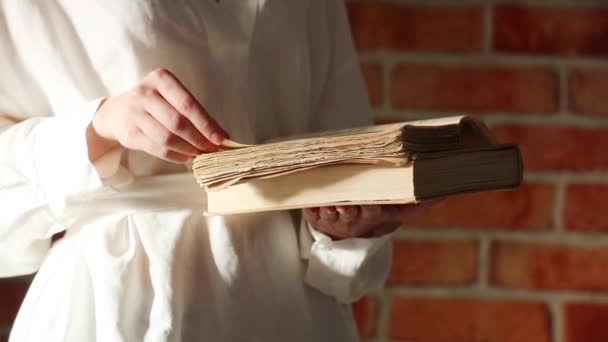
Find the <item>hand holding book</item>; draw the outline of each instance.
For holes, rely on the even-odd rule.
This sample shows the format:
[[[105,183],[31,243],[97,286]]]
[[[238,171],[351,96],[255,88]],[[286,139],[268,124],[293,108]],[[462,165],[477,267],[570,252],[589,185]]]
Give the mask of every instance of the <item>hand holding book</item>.
[[[335,240],[349,238],[362,237],[366,238],[379,236],[390,233],[397,229],[404,221],[418,213],[436,204],[440,200],[432,200],[416,204],[392,205],[334,206],[315,208],[306,208],[302,209],[302,213],[305,220],[315,229]]]

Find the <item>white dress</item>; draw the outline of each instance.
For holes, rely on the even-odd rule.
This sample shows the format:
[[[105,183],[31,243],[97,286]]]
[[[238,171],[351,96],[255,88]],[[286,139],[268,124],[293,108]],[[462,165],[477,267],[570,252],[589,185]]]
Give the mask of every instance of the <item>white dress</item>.
[[[101,99],[129,90],[149,72],[161,66],[174,72],[235,140],[249,143],[285,135],[368,124],[371,116],[342,0],[16,0],[0,0],[0,135],[0,278],[38,272],[15,322],[9,341],[349,341],[357,339],[348,304],[370,289],[382,286],[390,265],[390,237],[333,241],[303,223],[295,211],[204,218],[205,197],[187,167],[166,163],[139,152],[116,150],[93,164],[88,161],[85,131]],[[65,230],[65,237],[51,246],[51,236]]]

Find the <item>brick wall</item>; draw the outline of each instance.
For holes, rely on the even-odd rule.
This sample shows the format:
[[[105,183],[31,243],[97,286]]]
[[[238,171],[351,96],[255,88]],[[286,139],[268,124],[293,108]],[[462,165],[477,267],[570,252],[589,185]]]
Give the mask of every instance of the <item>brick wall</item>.
[[[449,199],[430,212],[410,221],[399,233],[395,246],[392,271],[385,289],[363,299],[354,305],[361,335],[370,341],[467,342],[608,342],[608,216],[602,212],[608,197],[608,2],[600,0],[530,0],[526,1],[438,0],[360,0],[349,2],[351,20],[370,94],[379,122],[410,119],[467,112],[477,114],[489,123],[503,140],[521,144],[527,170],[525,184],[516,191],[469,195]],[[0,342],[3,342],[28,279],[0,280]]]
[[[361,334],[370,341],[547,342],[608,342],[608,214],[608,120],[608,1],[544,0],[353,0],[348,2],[351,21],[370,95],[378,123],[463,113],[476,114],[487,122],[503,141],[521,144],[526,170],[524,186],[514,191],[467,195],[451,198],[432,210],[406,223],[394,245],[393,268],[385,288],[363,299],[354,306]]]

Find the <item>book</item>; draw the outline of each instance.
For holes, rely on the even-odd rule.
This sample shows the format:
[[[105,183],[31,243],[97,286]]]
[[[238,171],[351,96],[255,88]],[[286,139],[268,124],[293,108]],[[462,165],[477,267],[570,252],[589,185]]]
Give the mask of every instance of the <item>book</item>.
[[[227,140],[220,152],[199,155],[193,162],[193,172],[200,185],[206,190],[209,215],[241,213],[336,205],[387,204],[405,204],[462,193],[512,188],[519,186],[523,173],[520,152],[516,145],[498,144],[491,131],[480,121],[468,115],[363,127],[290,137],[258,145],[245,145]]]

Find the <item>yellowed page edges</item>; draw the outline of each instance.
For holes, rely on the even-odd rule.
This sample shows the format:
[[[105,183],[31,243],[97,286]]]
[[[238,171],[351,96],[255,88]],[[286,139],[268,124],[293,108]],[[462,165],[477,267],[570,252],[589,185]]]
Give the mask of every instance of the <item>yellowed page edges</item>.
[[[251,145],[239,143],[231,140],[229,139],[224,139],[220,146],[226,149],[236,149],[250,147],[251,147],[256,145]]]

